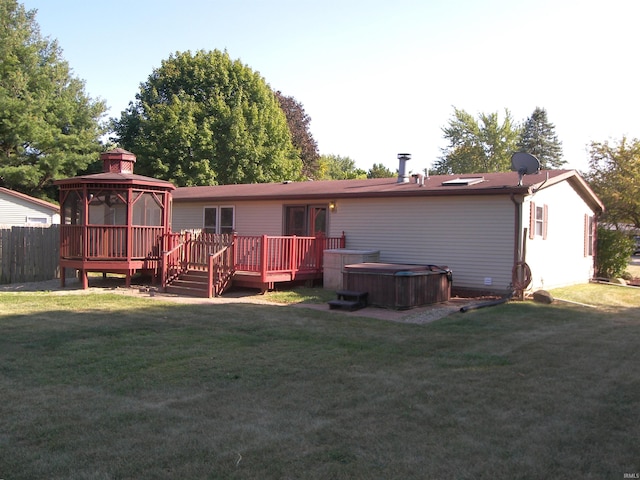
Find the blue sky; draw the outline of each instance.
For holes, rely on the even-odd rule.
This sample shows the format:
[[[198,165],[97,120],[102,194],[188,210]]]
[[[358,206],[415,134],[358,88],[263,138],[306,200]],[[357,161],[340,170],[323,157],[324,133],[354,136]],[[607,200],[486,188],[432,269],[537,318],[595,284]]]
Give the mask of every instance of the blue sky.
[[[434,164],[446,144],[442,132],[457,107],[473,114],[510,111],[515,120],[524,121],[537,106],[545,108],[561,142],[569,168],[587,169],[588,142],[640,137],[637,117],[640,107],[636,74],[637,52],[640,45],[636,31],[640,7],[638,0],[321,0],[181,0],[113,0],[105,3],[94,0],[21,0],[26,9],[38,9],[36,19],[43,35],[57,40],[76,77],[85,81],[87,94],[107,101],[110,117],[119,117],[155,68],[176,51],[223,50],[261,74],[272,88],[300,101],[311,118],[311,131],[322,153],[351,157],[359,167],[367,170],[376,162],[395,170],[399,151],[413,154],[408,168],[415,172]]]

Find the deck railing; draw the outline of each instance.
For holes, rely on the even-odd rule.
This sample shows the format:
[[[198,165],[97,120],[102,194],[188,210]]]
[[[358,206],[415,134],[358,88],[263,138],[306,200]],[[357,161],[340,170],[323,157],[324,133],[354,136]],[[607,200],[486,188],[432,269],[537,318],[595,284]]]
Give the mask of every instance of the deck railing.
[[[233,235],[224,234],[220,235],[198,232],[186,232],[178,234],[172,233],[165,235],[163,243],[164,245],[161,278],[162,288],[166,287],[173,279],[190,270],[203,271],[208,273],[208,289],[209,295],[219,296],[229,283],[234,270],[233,256]]]
[[[309,272],[314,271],[320,273],[323,269],[323,252],[328,249],[345,248],[345,238],[344,234],[340,237],[328,237],[321,235],[314,237],[282,236],[235,236],[235,262],[236,270],[240,271],[260,273],[264,282],[269,275],[285,273],[295,276],[296,272]]]
[[[164,226],[139,226],[103,225],[99,226],[91,225],[61,225],[61,257],[67,259],[82,259],[86,260],[99,259],[159,259],[160,253],[160,241],[164,232]],[[131,242],[127,240],[131,234]]]
[[[209,272],[214,293],[219,294],[217,285],[227,284],[233,272],[238,270],[259,273],[264,282],[270,275],[290,274],[293,279],[297,272],[322,272],[323,250],[345,247],[345,237],[326,237],[322,235],[314,237],[282,236],[255,236],[221,235],[202,233],[163,233],[163,227],[139,226],[104,226],[61,225],[61,258],[89,260],[117,260],[144,259],[161,260],[161,280],[163,287],[186,270],[199,270]]]

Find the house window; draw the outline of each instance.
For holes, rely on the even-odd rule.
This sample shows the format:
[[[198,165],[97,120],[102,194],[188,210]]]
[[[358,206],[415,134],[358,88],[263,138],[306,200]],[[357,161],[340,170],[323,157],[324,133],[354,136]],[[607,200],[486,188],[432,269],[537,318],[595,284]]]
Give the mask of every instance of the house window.
[[[232,206],[218,206],[214,207],[204,207],[204,223],[203,228],[206,233],[226,234],[231,233],[235,230],[235,208]]]
[[[542,237],[543,241],[547,239],[548,221],[548,207],[546,204],[542,205],[536,205],[533,201],[530,204],[530,219],[529,238],[533,239],[537,237]]]
[[[309,236],[314,236],[319,233],[327,234],[327,206],[299,205],[294,206],[286,206],[284,214],[285,218],[284,225],[284,235]]]
[[[584,256],[593,256],[595,251],[595,219],[593,216],[589,216],[585,214],[585,233],[584,252]]]
[[[47,218],[45,217],[27,217],[26,220],[26,224],[31,225],[36,225],[34,224],[41,225],[48,224],[49,222]]]
[[[538,236],[542,236],[543,234],[544,218],[544,207],[538,206],[536,206],[535,213],[535,235]]]

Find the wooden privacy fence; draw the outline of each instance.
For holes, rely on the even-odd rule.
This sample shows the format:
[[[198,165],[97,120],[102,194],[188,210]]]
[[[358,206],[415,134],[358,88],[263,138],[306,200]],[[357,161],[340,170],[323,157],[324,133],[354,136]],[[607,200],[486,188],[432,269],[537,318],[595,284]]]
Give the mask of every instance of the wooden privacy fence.
[[[59,277],[59,259],[60,225],[52,225],[48,227],[0,227],[0,284],[28,282],[50,280]]]

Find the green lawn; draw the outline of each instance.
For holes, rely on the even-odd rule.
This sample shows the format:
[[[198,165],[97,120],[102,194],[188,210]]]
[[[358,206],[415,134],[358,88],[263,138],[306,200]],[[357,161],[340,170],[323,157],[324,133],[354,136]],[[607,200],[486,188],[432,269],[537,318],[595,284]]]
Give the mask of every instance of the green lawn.
[[[640,473],[640,353],[640,289],[591,285],[552,293],[569,301],[586,301],[597,309],[562,302],[551,306],[519,302],[452,315],[427,325],[402,324],[286,306],[240,304],[184,305],[118,295],[58,295],[42,293],[0,293],[0,479],[34,479],[406,479],[623,478],[624,473]]]

